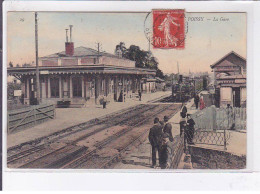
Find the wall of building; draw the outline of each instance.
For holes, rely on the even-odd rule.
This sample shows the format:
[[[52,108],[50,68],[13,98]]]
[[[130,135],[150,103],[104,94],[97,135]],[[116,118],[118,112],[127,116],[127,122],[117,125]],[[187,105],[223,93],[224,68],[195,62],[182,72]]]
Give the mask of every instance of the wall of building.
[[[40,61],[39,66],[58,66],[58,58],[50,58],[48,59],[43,59],[38,61]]]
[[[40,58],[39,63],[40,66],[68,66],[83,65],[87,65],[100,64],[118,66],[129,67],[133,68],[135,67],[135,63],[136,62],[121,58],[103,56],[99,57],[99,61],[97,58],[98,57],[89,56],[91,57],[70,57],[50,58]]]
[[[232,106],[233,106],[232,91],[232,87],[221,87],[220,90],[220,106],[226,107],[228,103],[229,104]]]
[[[141,77],[137,77],[128,75],[105,75],[101,74],[95,75],[90,74],[84,75],[80,74],[64,75],[49,75],[41,75],[40,80],[40,96],[43,103],[52,103],[57,104],[57,101],[66,100],[70,100],[72,104],[99,103],[99,99],[105,96],[108,101],[113,101],[115,97],[117,100],[122,89],[126,97],[132,97],[132,93],[137,89],[140,82]],[[32,92],[33,87],[31,83],[31,77],[26,77],[22,85],[25,96],[24,100],[26,104],[30,104],[30,98],[32,98]],[[73,82],[77,82],[81,84],[77,84],[78,88],[76,93],[78,95],[74,97],[74,86]],[[56,96],[51,95],[54,89]]]
[[[155,82],[147,82],[142,84],[142,88],[143,92],[150,93],[153,91],[155,91]]]
[[[135,61],[132,61],[121,58],[111,57],[103,56],[101,57],[100,58],[100,62],[101,64],[110,65],[117,66],[132,67],[132,68],[135,67]]]

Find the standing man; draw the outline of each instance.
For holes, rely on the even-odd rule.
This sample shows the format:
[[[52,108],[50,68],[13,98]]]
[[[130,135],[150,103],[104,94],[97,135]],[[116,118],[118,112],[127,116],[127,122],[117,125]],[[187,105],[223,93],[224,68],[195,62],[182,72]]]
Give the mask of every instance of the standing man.
[[[182,109],[182,112],[185,116],[186,117],[187,112],[187,108],[185,104],[184,105]]]
[[[172,130],[172,125],[167,121],[169,121],[169,117],[168,116],[164,116],[164,124],[163,133],[166,134],[167,134],[167,137],[168,135],[170,141],[172,142],[173,141]]]
[[[161,150],[163,134],[162,131],[162,126],[159,122],[159,118],[156,117],[154,120],[154,124],[152,128],[150,129],[149,136],[149,141],[152,147],[152,167],[155,167],[156,165],[156,152],[158,152],[159,159],[159,163],[161,166]]]
[[[200,100],[199,97],[198,93],[197,95],[196,93],[194,100],[194,104],[195,102],[196,109],[198,109],[198,105]]]
[[[181,117],[179,125],[180,123],[180,137],[182,137],[182,135],[186,127],[186,121],[185,117],[186,119],[186,114],[185,114],[182,112],[180,113]]]
[[[192,119],[190,114],[187,114],[187,129],[188,127],[187,134],[187,140],[188,144],[194,144],[193,141],[194,134],[195,130],[194,125],[195,127],[195,121]]]
[[[123,102],[123,90],[121,90],[118,100],[118,102]]]
[[[139,91],[138,89],[139,101],[141,101],[142,94],[140,89]]]
[[[170,162],[171,158],[170,156],[172,153],[172,147],[171,142],[173,142],[172,129],[172,125],[167,121],[169,121],[169,117],[168,116],[164,116],[164,120],[163,135],[163,142],[161,150],[161,168],[164,169],[170,166]]]

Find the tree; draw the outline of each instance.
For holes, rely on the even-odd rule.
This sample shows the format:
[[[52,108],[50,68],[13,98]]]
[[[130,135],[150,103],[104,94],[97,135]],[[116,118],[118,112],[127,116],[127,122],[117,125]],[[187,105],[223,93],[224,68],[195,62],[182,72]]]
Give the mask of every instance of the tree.
[[[119,53],[116,51],[120,50],[122,54],[123,57],[128,59],[131,60],[135,61],[135,66],[139,68],[145,68],[152,69],[156,70],[156,76],[160,77],[160,78],[164,79],[164,75],[162,71],[158,68],[158,60],[154,57],[150,51],[147,51],[141,50],[139,46],[133,45],[132,45],[127,49],[124,42],[120,42],[117,46],[116,44],[115,54]]]
[[[116,44],[115,55],[118,55],[119,51],[121,51],[122,57],[125,57],[126,50],[127,50],[125,46],[125,43],[124,42],[120,42],[117,46]]]

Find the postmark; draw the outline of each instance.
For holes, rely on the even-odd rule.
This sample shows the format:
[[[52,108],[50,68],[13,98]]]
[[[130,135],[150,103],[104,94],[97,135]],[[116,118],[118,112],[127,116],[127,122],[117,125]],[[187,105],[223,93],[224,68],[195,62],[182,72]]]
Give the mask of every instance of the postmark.
[[[170,49],[181,49],[185,48],[185,10],[181,9],[177,9],[173,10],[154,10],[152,11],[153,15],[153,35],[152,40],[153,48]]]

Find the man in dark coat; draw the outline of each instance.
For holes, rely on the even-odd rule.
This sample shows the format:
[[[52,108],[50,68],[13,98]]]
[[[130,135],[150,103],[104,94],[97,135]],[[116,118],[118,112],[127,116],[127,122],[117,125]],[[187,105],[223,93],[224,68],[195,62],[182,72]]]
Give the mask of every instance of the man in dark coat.
[[[172,125],[167,121],[169,121],[169,117],[168,116],[164,116],[163,136],[163,141],[161,149],[161,167],[162,169],[166,168],[168,163],[169,163],[170,158],[169,155],[170,155],[172,150],[171,149],[171,143],[168,142],[173,142],[172,129]]]
[[[185,114],[182,112],[180,112],[181,117],[180,122],[180,137],[182,137],[182,133],[183,134],[186,127],[186,121],[185,117],[186,119],[186,114]]]
[[[152,167],[155,167],[156,165],[156,152],[158,152],[159,160],[159,164],[161,164],[161,150],[163,134],[162,129],[163,126],[159,123],[159,118],[155,118],[154,120],[154,124],[152,128],[150,129],[149,136],[149,141],[152,147]]]
[[[139,97],[139,101],[141,101],[142,94],[140,89],[138,92]]]
[[[200,99],[198,94],[196,94],[194,98],[194,102],[196,107],[197,110],[198,108],[198,106]]]
[[[168,116],[164,116],[164,124],[163,133],[166,134],[167,134],[167,137],[168,135],[170,141],[172,142],[173,141],[172,130],[172,125],[167,121],[169,121],[169,117]]]
[[[123,102],[123,90],[121,90],[118,100],[118,102]]]
[[[194,134],[195,130],[194,125],[195,127],[195,121],[192,119],[190,114],[188,114],[187,117],[188,121],[187,119],[187,140],[188,144],[194,144],[193,141]]]
[[[182,112],[185,116],[186,118],[187,108],[185,104],[182,109]]]

